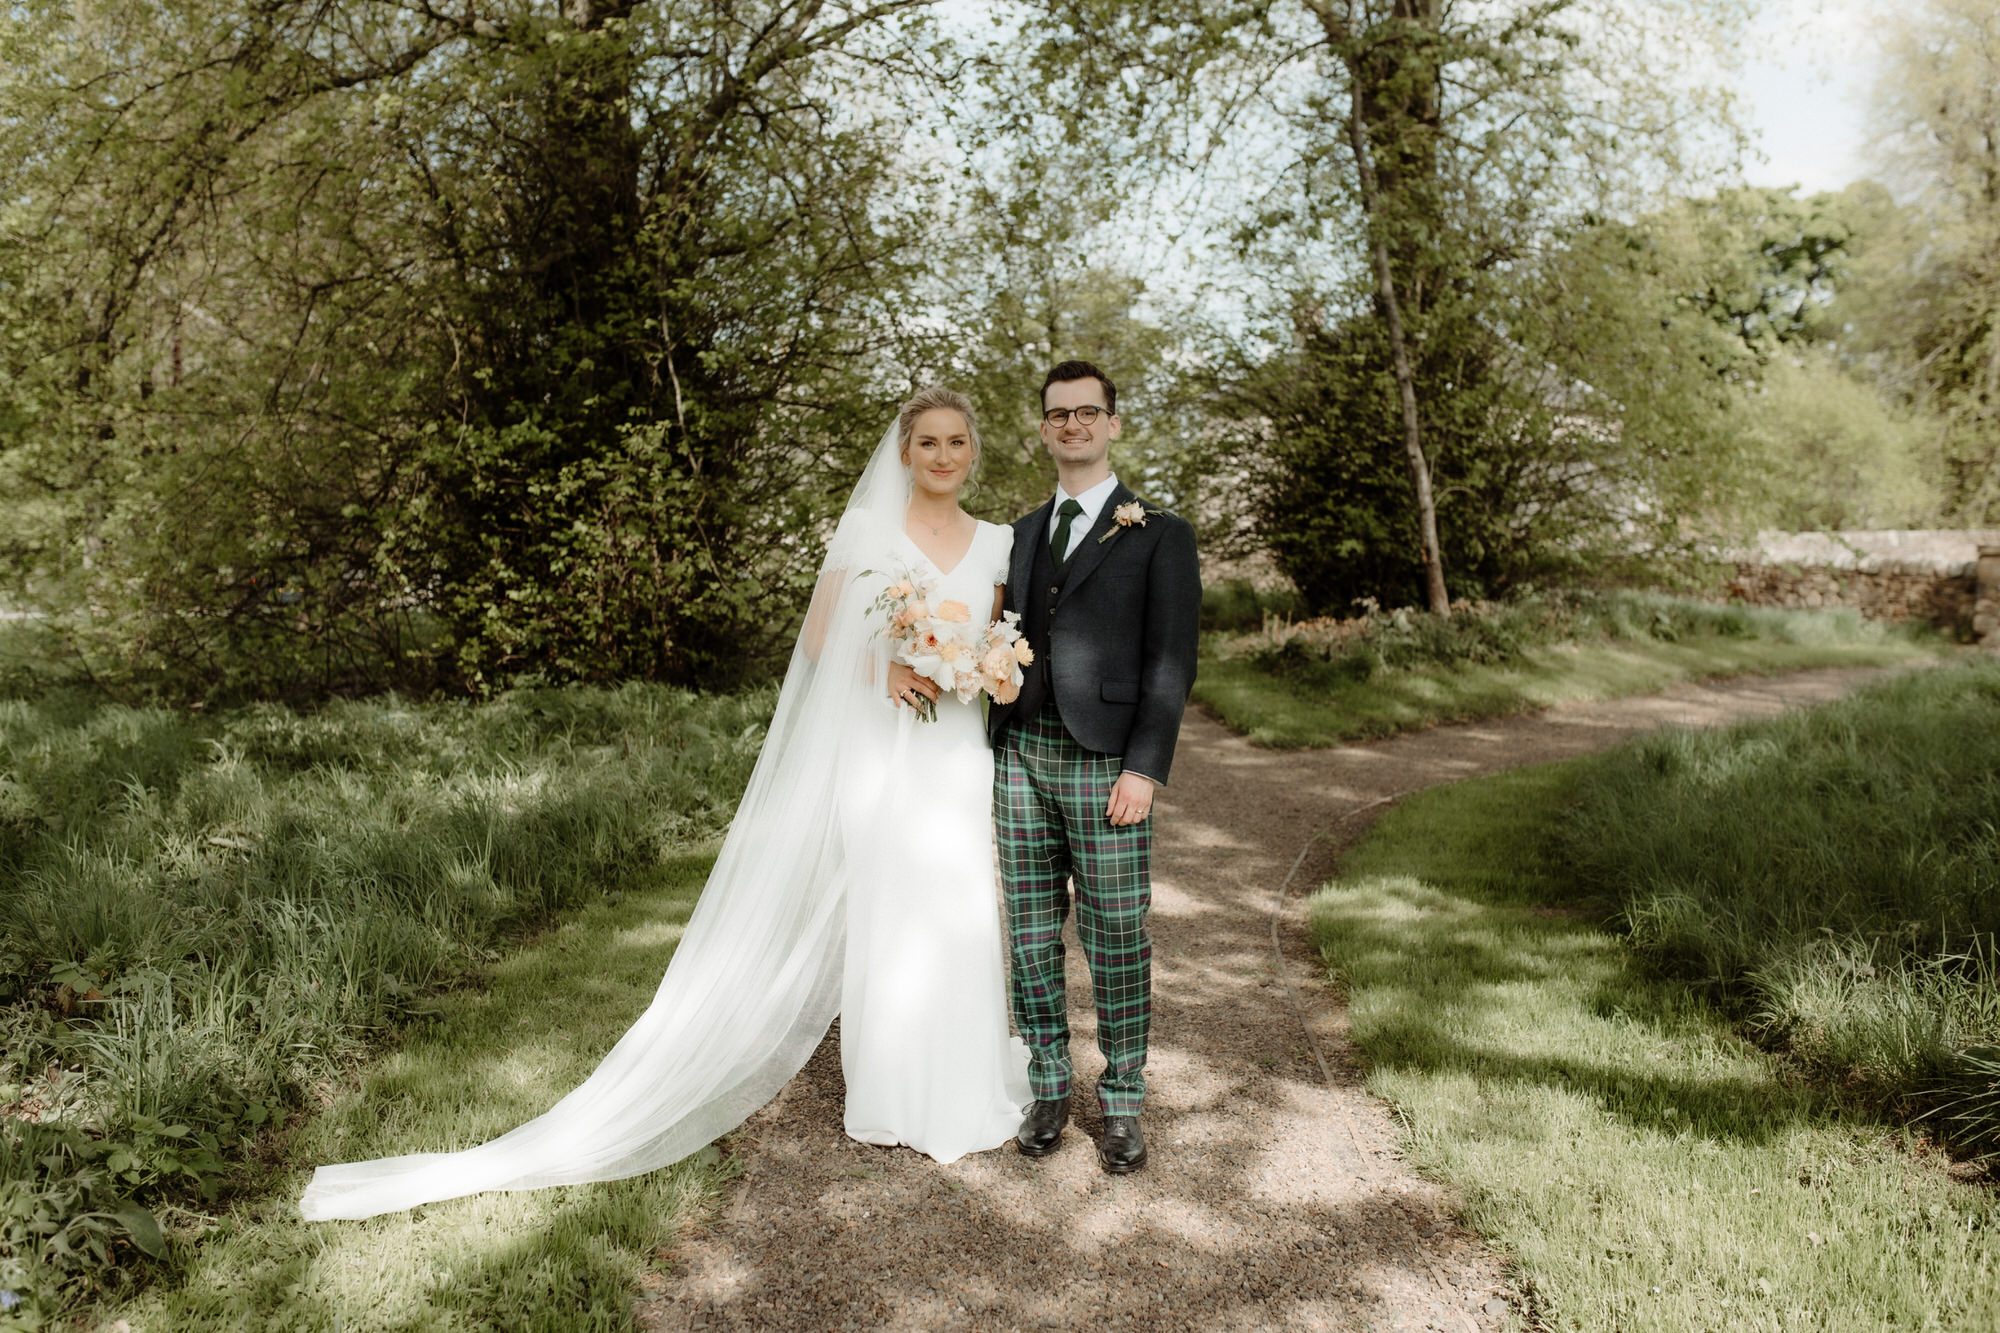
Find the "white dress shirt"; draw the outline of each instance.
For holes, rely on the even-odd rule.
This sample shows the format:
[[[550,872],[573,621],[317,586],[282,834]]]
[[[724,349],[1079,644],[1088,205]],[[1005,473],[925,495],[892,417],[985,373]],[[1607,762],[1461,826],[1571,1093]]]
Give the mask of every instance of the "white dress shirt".
[[[1093,527],[1099,514],[1118,484],[1114,473],[1079,495],[1069,496],[1059,482],[1056,490],[1054,504],[1049,517],[1050,528],[1045,539],[1053,546],[1056,525],[1060,522],[1059,510],[1064,501],[1074,498],[1081,507],[1081,512],[1072,520],[1068,548],[1063,555],[1065,560],[1071,557]]]

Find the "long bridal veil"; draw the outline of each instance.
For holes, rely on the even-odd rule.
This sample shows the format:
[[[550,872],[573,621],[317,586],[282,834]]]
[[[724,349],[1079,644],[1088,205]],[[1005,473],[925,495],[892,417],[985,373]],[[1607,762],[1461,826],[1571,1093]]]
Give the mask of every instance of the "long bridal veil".
[[[878,723],[890,710],[882,687],[887,658],[865,610],[887,578],[862,576],[901,525],[910,487],[892,422],[852,494],[824,561],[812,608],[794,651],[763,749],[713,870],[651,1004],[584,1083],[541,1116],[477,1147],[320,1167],[299,1202],[305,1219],[361,1218],[482,1191],[526,1189],[629,1177],[673,1163],[735,1127],[776,1094],[810,1057],[840,1008],[845,933],[845,891],[859,830],[844,826],[842,804],[851,820],[854,794],[841,792],[841,751],[855,727]]]

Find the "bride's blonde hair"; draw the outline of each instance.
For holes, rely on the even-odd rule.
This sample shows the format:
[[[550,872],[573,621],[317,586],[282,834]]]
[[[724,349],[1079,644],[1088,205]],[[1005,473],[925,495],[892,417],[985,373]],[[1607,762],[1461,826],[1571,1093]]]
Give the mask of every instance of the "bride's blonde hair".
[[[926,412],[937,409],[948,409],[958,412],[965,421],[974,456],[972,471],[976,471],[978,462],[983,451],[979,435],[977,422],[970,401],[965,395],[939,384],[934,384],[917,392],[901,406],[897,418],[899,453],[906,461],[915,421]]]

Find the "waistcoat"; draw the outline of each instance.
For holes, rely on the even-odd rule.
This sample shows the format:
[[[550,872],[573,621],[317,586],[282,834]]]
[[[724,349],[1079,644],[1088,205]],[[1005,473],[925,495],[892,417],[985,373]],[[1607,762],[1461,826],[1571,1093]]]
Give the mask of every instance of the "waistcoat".
[[[1066,565],[1063,576],[1055,573],[1049,537],[1045,534],[1038,538],[1021,609],[1023,633],[1035,654],[1035,661],[1025,669],[1016,717],[1029,718],[1036,716],[1045,702],[1053,706],[1052,672],[1050,633],[1056,603],[1071,565]]]

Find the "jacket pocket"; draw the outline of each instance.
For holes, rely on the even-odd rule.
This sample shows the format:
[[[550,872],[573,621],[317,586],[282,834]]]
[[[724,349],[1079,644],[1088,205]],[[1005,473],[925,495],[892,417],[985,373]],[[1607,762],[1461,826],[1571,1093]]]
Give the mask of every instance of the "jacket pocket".
[[[1101,686],[1101,699],[1107,702],[1126,704],[1136,704],[1140,697],[1140,686],[1138,681],[1127,681],[1105,680]]]

